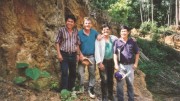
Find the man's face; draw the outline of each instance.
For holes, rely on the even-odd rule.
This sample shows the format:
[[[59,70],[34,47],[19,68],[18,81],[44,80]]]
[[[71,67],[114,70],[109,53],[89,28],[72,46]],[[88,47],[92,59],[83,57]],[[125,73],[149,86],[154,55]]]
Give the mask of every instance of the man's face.
[[[110,30],[109,27],[104,27],[102,31],[103,34],[105,35],[109,35],[110,34]]]
[[[89,20],[85,20],[83,26],[85,30],[90,30],[92,26],[91,21]]]
[[[127,38],[129,34],[128,30],[126,29],[121,29],[121,30],[120,34],[122,38]]]
[[[69,18],[69,20],[68,18],[66,22],[66,26],[68,29],[72,29],[75,25],[75,24],[74,20]]]

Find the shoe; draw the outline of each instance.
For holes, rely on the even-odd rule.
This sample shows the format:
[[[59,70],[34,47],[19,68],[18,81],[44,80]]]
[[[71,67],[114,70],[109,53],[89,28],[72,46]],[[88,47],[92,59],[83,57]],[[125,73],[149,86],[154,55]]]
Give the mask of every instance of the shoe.
[[[95,93],[93,88],[90,88],[88,91],[90,98],[95,98]]]

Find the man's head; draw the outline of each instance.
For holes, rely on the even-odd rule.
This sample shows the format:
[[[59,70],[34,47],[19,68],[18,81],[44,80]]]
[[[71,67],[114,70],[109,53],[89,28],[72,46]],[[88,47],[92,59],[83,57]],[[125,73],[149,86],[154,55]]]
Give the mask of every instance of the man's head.
[[[126,26],[122,25],[121,27],[120,25],[120,36],[123,38],[128,38],[128,36],[130,33],[130,28]]]
[[[67,15],[65,18],[66,27],[69,29],[71,29],[75,26],[76,18],[72,15]]]
[[[86,30],[90,30],[92,26],[92,21],[90,17],[84,17],[83,26],[84,29]]]
[[[111,27],[107,24],[103,24],[102,27],[102,34],[107,35],[109,35],[111,32]]]

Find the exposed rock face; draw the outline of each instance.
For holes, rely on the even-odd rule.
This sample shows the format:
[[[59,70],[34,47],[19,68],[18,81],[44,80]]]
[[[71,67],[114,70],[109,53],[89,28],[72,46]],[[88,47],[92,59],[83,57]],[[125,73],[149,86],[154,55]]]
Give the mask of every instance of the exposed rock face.
[[[7,79],[12,80],[15,75],[17,75],[16,62],[23,62],[30,63],[31,67],[36,66],[42,69],[48,69],[58,67],[58,62],[56,58],[56,51],[54,47],[54,41],[56,34],[58,28],[64,25],[64,16],[68,14],[74,14],[77,18],[77,26],[80,30],[83,19],[83,17],[88,16],[89,12],[86,3],[89,1],[85,0],[28,0],[0,0],[0,76]],[[144,80],[144,74],[138,71],[138,75],[143,75],[140,79],[137,75],[136,81],[135,88],[137,96],[137,99],[143,99],[138,101],[145,101],[145,99],[152,100],[152,96],[146,88],[146,84]],[[93,26],[99,28],[99,24],[96,22]]]
[[[145,79],[145,75],[142,71],[138,70],[136,70],[135,73],[134,88],[135,86],[134,90],[135,92],[135,96],[137,100],[138,101],[153,101],[152,98],[152,94],[147,90],[146,85]]]

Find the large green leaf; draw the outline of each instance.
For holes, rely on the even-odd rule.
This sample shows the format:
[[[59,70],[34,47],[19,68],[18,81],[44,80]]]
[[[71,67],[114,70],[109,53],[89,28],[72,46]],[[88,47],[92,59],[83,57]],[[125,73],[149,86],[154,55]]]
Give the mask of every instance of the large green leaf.
[[[16,68],[25,68],[29,67],[29,64],[25,63],[16,63]]]
[[[26,78],[24,77],[19,76],[14,78],[14,83],[17,84],[21,84],[25,82],[26,80]]]
[[[33,79],[33,80],[37,80],[40,76],[40,70],[37,68],[27,68],[25,72],[26,76],[27,76]]]
[[[41,71],[40,74],[41,77],[50,77],[50,73],[46,71]]]

